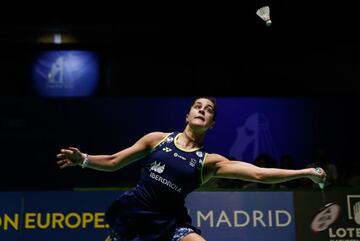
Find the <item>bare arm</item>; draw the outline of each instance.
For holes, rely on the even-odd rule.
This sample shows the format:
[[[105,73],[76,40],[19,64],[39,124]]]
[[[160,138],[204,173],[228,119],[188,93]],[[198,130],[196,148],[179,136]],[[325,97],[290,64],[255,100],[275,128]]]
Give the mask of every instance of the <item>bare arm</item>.
[[[61,169],[66,167],[80,165],[82,164],[86,157],[87,161],[86,167],[102,171],[114,171],[128,165],[133,162],[142,158],[148,154],[154,146],[160,142],[168,134],[160,132],[153,132],[144,136],[140,139],[132,146],[111,155],[87,155],[83,153],[78,149],[73,147],[69,147],[68,149],[61,149],[59,154],[57,154],[57,158],[60,159],[57,163]]]
[[[324,181],[326,174],[321,168],[321,173],[317,173],[314,168],[310,168],[295,170],[286,169],[270,168],[262,168],[245,162],[239,161],[231,161],[224,157],[220,155],[216,154],[209,154],[205,160],[204,169],[205,181],[213,177],[218,177],[234,179],[240,179],[248,181],[266,183],[277,183],[289,181],[294,179],[303,178],[308,178],[317,183]]]

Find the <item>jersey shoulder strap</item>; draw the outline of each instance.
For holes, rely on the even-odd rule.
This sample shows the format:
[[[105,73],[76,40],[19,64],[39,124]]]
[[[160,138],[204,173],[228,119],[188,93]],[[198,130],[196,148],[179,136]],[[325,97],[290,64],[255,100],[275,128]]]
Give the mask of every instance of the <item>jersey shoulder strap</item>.
[[[173,142],[175,137],[179,132],[173,132],[167,135],[157,144],[153,147],[150,153],[154,152],[155,151],[166,143],[170,143]]]

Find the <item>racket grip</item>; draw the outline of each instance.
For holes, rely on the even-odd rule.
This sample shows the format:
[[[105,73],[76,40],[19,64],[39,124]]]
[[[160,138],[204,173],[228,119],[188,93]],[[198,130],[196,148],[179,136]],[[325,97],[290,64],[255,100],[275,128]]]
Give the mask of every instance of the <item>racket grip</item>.
[[[318,182],[319,187],[321,188],[319,189],[324,189],[325,183],[324,182],[320,182],[319,184]],[[316,166],[315,171],[320,174],[321,172],[321,170],[318,166],[317,168]]]

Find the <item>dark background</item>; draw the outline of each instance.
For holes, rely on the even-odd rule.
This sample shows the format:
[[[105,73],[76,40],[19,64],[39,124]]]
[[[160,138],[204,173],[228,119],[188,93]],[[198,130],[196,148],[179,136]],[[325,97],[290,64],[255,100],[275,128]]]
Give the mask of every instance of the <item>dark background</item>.
[[[199,91],[215,95],[283,95],[287,96],[302,95],[341,95],[358,94],[359,86],[357,79],[358,73],[359,38],[357,32],[356,6],[329,2],[308,3],[297,1],[273,1],[269,2],[257,0],[241,2],[236,6],[229,5],[224,9],[222,5],[215,11],[216,5],[194,13],[197,17],[196,21],[185,16],[178,21],[164,20],[159,23],[133,24],[121,24],[114,21],[110,24],[78,24],[66,23],[65,13],[53,15],[58,18],[48,19],[46,24],[0,24],[1,56],[1,70],[4,78],[14,80],[6,82],[6,88],[1,88],[1,94],[7,95],[16,94],[21,96],[28,92],[24,75],[28,57],[38,49],[51,48],[79,48],[97,50],[103,57],[104,84],[103,95],[143,95],[137,86],[140,79],[157,79],[156,84],[152,81],[144,81],[141,85],[150,90],[148,95],[196,95]],[[269,29],[255,13],[255,9],[265,3],[270,5],[273,24]],[[43,39],[51,39],[50,35],[59,32],[72,38],[63,46],[55,46]],[[185,82],[176,86],[176,93],[168,93],[163,84],[170,80]],[[129,79],[126,91],[121,81],[122,77]],[[82,11],[85,16],[78,17],[83,21],[91,18]],[[118,69],[124,64],[129,66],[125,72]],[[232,88],[239,83],[242,88]],[[24,81],[19,88],[18,84],[20,80]],[[40,15],[33,14],[33,18]]]
[[[48,162],[61,145],[68,145],[67,139],[58,139],[56,132],[63,133],[70,130],[72,143],[76,144],[82,141],[88,147],[96,146],[94,138],[76,135],[76,126],[71,126],[66,130],[55,129],[50,123],[38,124],[42,134],[38,133],[35,127],[29,128],[29,121],[37,120],[48,113],[46,108],[58,108],[57,115],[52,118],[69,118],[76,113],[84,118],[76,124],[91,123],[92,112],[87,103],[129,97],[187,97],[203,95],[211,95],[221,97],[231,96],[309,98],[313,99],[317,114],[315,135],[318,141],[347,162],[337,164],[345,174],[346,168],[359,161],[357,152],[359,128],[358,98],[360,93],[359,74],[360,39],[357,35],[356,6],[330,3],[308,3],[292,1],[278,1],[270,2],[273,25],[268,28],[254,12],[262,3],[256,2],[238,4],[237,8],[228,5],[227,11],[198,11],[198,21],[178,23],[164,20],[159,23],[131,24],[116,23],[102,24],[71,24],[60,18],[50,20],[45,24],[2,23],[0,35],[0,67],[1,79],[0,98],[3,104],[1,134],[2,138],[1,190],[68,189],[77,186],[110,186],[117,177],[113,173],[97,182],[99,174],[87,169],[85,180],[81,178],[78,170],[67,170],[68,174],[59,173],[55,166]],[[29,65],[34,55],[39,51],[55,49],[80,49],[97,51],[101,61],[101,76],[100,87],[93,97],[81,99],[45,99],[37,96],[31,84]],[[51,42],[52,34],[63,33],[64,45],[55,45]],[[135,136],[118,146],[125,146],[135,140]],[[46,138],[43,133],[52,133],[53,138]],[[46,149],[38,145],[43,142]],[[89,136],[97,134],[89,131]],[[105,145],[107,140],[100,140]],[[76,107],[82,109],[81,114]]]

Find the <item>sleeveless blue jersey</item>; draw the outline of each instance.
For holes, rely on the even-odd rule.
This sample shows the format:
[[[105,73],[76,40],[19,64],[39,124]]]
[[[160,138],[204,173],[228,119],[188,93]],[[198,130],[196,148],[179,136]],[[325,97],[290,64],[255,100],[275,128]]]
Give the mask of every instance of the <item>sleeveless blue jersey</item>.
[[[197,188],[202,184],[202,172],[203,162],[206,156],[205,152],[199,148],[190,150],[186,150],[176,145],[176,141],[180,134],[175,132],[170,134],[155,147],[144,163],[145,167],[143,170],[139,183],[137,187],[137,192],[148,204],[156,207],[160,205],[160,207],[172,207],[175,205],[183,205],[186,196]]]
[[[154,148],[144,161],[143,169],[139,183],[135,188],[122,194],[119,199],[111,205],[106,214],[106,218],[112,229],[127,240],[138,240],[155,241],[168,240],[177,227],[185,226],[189,226],[200,233],[196,228],[191,226],[191,219],[184,205],[186,196],[201,185],[203,180],[202,177],[203,164],[207,154],[201,149],[185,150],[177,145],[176,141],[181,133],[175,132],[170,134],[157,145]]]

